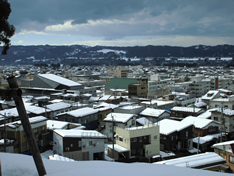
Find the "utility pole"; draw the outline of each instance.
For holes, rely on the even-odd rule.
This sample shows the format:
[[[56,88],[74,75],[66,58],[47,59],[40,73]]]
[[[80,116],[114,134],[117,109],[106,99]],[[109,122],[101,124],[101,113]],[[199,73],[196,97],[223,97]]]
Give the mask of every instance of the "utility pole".
[[[18,88],[18,84],[16,79],[14,76],[10,76],[12,77],[7,78],[8,83],[10,88],[13,89],[17,89],[16,96],[12,96],[15,102],[18,113],[20,117],[23,128],[32,154],[38,173],[41,176],[46,175],[46,171],[40,154],[35,138],[33,133],[32,132],[31,124],[30,124],[25,108],[24,103],[21,96],[22,94],[22,93],[21,89]],[[12,93],[8,94],[11,95],[11,94]]]
[[[4,151],[6,154],[6,148],[7,138],[6,140],[7,136],[6,125],[6,114],[5,112],[4,121]]]
[[[115,160],[115,156],[114,143],[114,118],[111,112],[112,120],[112,137],[113,141],[112,145],[113,149],[112,158],[113,156],[113,163]]]
[[[224,129],[224,131],[225,135],[224,133],[225,137],[225,141],[226,139],[226,132],[225,119],[223,115],[223,104],[222,102],[221,113],[221,135],[220,142],[222,142],[222,133]]]
[[[197,154],[199,154],[199,149],[200,137],[200,129],[199,127],[198,135],[198,139],[197,150]]]

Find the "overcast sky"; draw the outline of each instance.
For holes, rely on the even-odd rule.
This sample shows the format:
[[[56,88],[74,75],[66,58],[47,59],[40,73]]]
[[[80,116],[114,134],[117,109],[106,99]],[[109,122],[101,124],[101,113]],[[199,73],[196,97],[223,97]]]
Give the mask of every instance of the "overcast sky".
[[[12,45],[42,45],[46,44],[63,45],[70,45],[74,44],[89,45],[93,46],[97,45],[114,46],[159,45],[188,46],[202,44],[207,45],[230,44],[234,44],[234,0],[135,0],[8,0],[11,4],[12,12],[8,21],[16,27],[16,34],[12,39]]]

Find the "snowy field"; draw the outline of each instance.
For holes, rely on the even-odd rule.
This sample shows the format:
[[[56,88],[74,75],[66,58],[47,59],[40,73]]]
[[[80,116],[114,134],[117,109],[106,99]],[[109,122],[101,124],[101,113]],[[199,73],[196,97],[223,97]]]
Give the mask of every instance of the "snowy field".
[[[43,157],[43,160],[47,174],[49,176],[74,176],[72,175],[90,176],[123,176],[178,176],[176,175],[185,176],[220,176],[230,175],[229,174],[202,170],[196,169],[177,167],[173,166],[161,165],[142,163],[138,163],[128,164],[112,162],[104,161],[83,161],[71,162],[48,160]],[[19,154],[0,153],[1,167],[3,176],[37,176],[38,174],[34,162],[33,158],[30,156]]]

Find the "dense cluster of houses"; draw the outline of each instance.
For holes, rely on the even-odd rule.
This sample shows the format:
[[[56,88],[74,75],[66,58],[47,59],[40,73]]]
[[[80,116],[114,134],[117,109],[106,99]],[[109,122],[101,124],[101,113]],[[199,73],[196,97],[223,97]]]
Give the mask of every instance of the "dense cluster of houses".
[[[148,162],[156,164],[183,165],[187,167],[204,169],[216,171],[231,172],[234,168],[234,95],[233,76],[231,70],[226,70],[220,67],[215,69],[203,67],[190,69],[184,68],[144,68],[140,66],[136,66],[121,68],[95,68],[80,67],[72,68],[68,67],[58,70],[46,68],[34,68],[28,65],[28,71],[17,71],[18,68],[9,67],[1,70],[2,76],[1,87],[7,87],[3,75],[15,74],[23,94],[23,101],[36,141],[41,152],[52,150],[54,154],[79,161],[88,160],[113,160],[123,162]],[[14,101],[8,97],[1,97],[0,104],[0,150],[12,153],[30,154],[29,146]]]

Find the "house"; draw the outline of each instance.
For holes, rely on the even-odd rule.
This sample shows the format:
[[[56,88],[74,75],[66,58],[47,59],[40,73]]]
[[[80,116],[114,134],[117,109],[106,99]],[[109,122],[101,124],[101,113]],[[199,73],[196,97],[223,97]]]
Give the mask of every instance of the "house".
[[[176,106],[181,106],[185,107],[191,104],[194,104],[196,100],[196,99],[194,96],[193,98],[191,94],[180,93],[176,93],[176,96],[174,100],[175,100],[176,104]]]
[[[70,104],[69,103],[59,102],[60,103],[56,103],[50,104],[45,106],[46,110],[46,113],[50,116],[46,116],[50,119],[54,119],[56,116],[58,114],[70,111],[74,109],[76,107],[74,107]]]
[[[212,90],[208,91],[204,96],[203,95],[201,99],[202,101],[203,102],[210,106],[210,101],[213,99],[219,98],[220,96],[220,91],[218,90]]]
[[[5,109],[0,111],[0,125],[3,124],[4,124],[4,120],[6,120],[6,123],[14,122],[15,121],[20,120],[20,118],[18,112],[16,108],[12,108],[10,109]],[[27,111],[26,112],[28,116],[29,117],[30,117],[30,113],[31,112]]]
[[[160,149],[160,144],[159,125],[150,124],[145,126],[140,127],[122,128],[116,127],[116,142],[114,145],[114,159],[118,161],[126,161],[132,157],[149,158],[153,157],[155,155],[159,155]],[[113,158],[113,145],[109,144],[108,146],[107,144],[108,149],[108,153],[107,155],[112,158]]]
[[[78,161],[91,160],[103,160],[104,158],[104,141],[106,138],[106,136],[94,130],[54,130],[53,141],[54,141],[53,150],[54,154],[58,154]]]
[[[222,108],[234,110],[234,95],[232,95],[227,98],[218,98],[211,100],[210,101],[210,108]]]
[[[176,152],[181,151],[185,151],[193,149],[193,137],[194,125],[173,120],[168,119],[164,119],[159,122],[158,123],[160,127],[160,150],[165,151],[171,151]]]
[[[164,109],[169,111],[169,110],[175,106],[175,101],[166,101],[156,100],[153,100],[149,101],[143,101],[139,104],[145,106],[145,108],[149,107],[151,108]]]
[[[117,113],[121,113],[134,114],[138,114],[144,110],[145,108],[144,106],[140,106],[135,104],[131,105],[128,105],[119,107],[114,109],[114,112]]]
[[[187,117],[180,122],[184,123],[193,124],[194,126],[194,135],[197,137],[193,139],[193,146],[194,148],[198,148],[199,146],[199,149],[201,152],[210,151],[212,145],[217,142],[218,139],[220,138],[221,134],[219,130],[220,126],[220,123],[216,121],[209,119],[203,119],[191,116],[189,116]]]
[[[7,123],[6,126],[7,135],[7,139],[14,140],[15,140],[14,147],[14,153],[28,153],[30,149],[25,135],[24,132],[23,125],[22,127],[21,121],[14,121],[16,122]],[[49,138],[49,134],[47,131],[47,118],[43,116],[39,116],[35,117],[29,118],[29,121],[31,125],[32,131],[33,132],[37,143],[40,150],[42,151],[46,149],[46,148],[49,144],[50,139]],[[0,130],[3,131],[4,131],[4,125],[0,125]]]
[[[225,172],[233,172],[234,168],[234,141],[232,140],[233,141],[229,141],[217,143],[212,146],[213,149],[214,147],[214,152],[218,154],[226,160],[226,162],[223,166],[223,167],[225,170]]]
[[[211,111],[211,119],[217,121],[221,123],[221,128],[219,129],[223,132],[228,133],[228,137],[232,139],[233,137],[234,139],[234,110],[228,109],[217,109],[219,108],[216,109]]]
[[[223,169],[222,164],[226,163],[225,162],[225,160],[214,152],[208,152],[200,154],[190,156],[182,157],[174,159],[164,160],[166,161],[161,161],[153,163],[153,164],[157,164],[170,165],[180,167],[184,167],[196,169],[200,169],[212,171],[223,172]]]
[[[28,106],[26,105],[25,107],[26,111],[30,112],[29,116],[31,117],[40,116],[44,116],[48,118],[49,117],[49,113],[52,111],[49,109],[44,108],[46,107],[40,107],[32,105]]]
[[[169,118],[170,116],[170,112],[166,111],[167,110],[156,109],[150,108],[146,108],[146,109],[142,111],[139,115],[140,117],[144,117],[148,119],[150,121],[154,123],[166,118]]]
[[[182,119],[187,117],[188,116],[197,116],[203,113],[204,111],[204,110],[200,108],[190,107],[181,107],[175,106],[177,107],[173,107],[171,110],[171,117],[175,117],[177,119]]]
[[[79,123],[86,127],[89,130],[93,130],[98,128],[98,110],[93,108],[85,107],[86,108],[82,108],[75,110],[74,110],[67,112],[62,113],[57,115],[55,118],[56,119],[60,121],[64,121],[69,122]]]
[[[106,135],[108,138],[113,139],[113,128],[115,134],[115,128],[113,127],[125,128],[136,127],[136,121],[137,115],[133,114],[119,113],[109,113],[103,121],[105,124],[105,128],[102,133]]]
[[[189,116],[185,118],[180,122],[184,123],[193,124],[194,126],[194,133],[196,136],[200,136],[201,137],[205,136],[209,134],[212,134],[219,133],[219,129],[221,124],[218,122],[214,120],[208,119],[203,119],[191,116]]]

